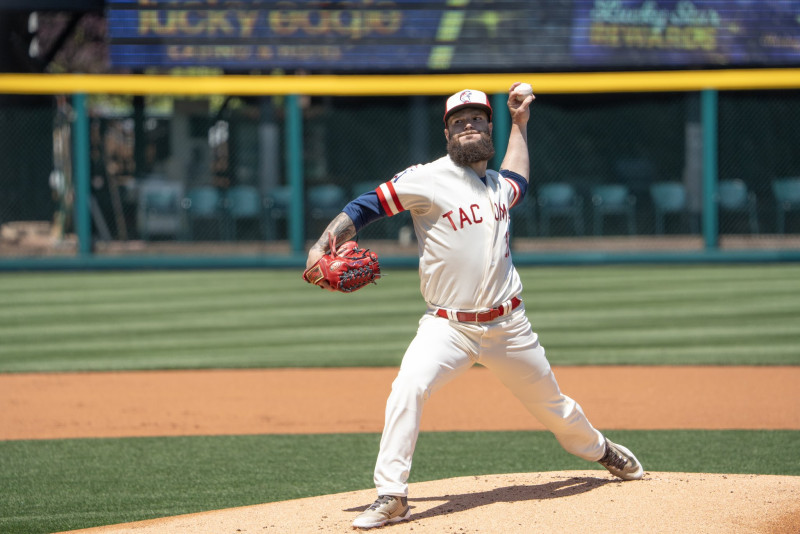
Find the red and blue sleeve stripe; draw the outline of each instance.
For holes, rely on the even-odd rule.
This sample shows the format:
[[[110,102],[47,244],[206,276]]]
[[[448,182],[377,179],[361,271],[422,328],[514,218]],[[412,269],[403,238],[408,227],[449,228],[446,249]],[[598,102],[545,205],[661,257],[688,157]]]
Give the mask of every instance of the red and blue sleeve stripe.
[[[515,192],[513,197],[508,208],[514,207],[522,201],[527,191],[529,183],[524,177],[512,171],[505,169],[501,169],[499,172],[502,177],[511,185]]]
[[[382,207],[388,216],[393,216],[405,210],[397,194],[392,181],[388,181],[380,185],[376,190],[380,202]]]

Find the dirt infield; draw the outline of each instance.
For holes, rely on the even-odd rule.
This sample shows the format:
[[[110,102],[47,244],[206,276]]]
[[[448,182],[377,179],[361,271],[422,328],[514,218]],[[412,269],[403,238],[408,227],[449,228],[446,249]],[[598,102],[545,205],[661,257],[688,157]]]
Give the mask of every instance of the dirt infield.
[[[45,374],[0,374],[0,440],[197,435],[381,432],[385,403],[396,368],[349,369],[215,370]],[[596,427],[606,429],[800,429],[800,367],[601,367],[555,367],[555,374],[563,391],[578,401]],[[422,423],[422,431],[495,430],[538,430],[542,428],[488,370],[476,367],[435,394],[426,405]]]
[[[368,369],[318,369],[169,371],[0,375],[0,440],[283,433],[381,432],[385,402],[396,368]],[[411,491],[414,521],[392,526],[388,532],[538,532],[582,534],[586,532],[790,533],[800,533],[800,477],[690,474],[648,472],[642,482],[618,483],[603,470],[471,477],[413,484]],[[555,367],[555,372],[563,391],[580,402],[592,422],[600,429],[800,429],[800,367],[602,367]],[[346,532],[355,514],[374,499],[374,490],[368,490],[85,530],[92,533],[218,532]],[[424,431],[477,430],[537,430],[542,428],[486,369],[475,368],[431,397],[421,423]]]

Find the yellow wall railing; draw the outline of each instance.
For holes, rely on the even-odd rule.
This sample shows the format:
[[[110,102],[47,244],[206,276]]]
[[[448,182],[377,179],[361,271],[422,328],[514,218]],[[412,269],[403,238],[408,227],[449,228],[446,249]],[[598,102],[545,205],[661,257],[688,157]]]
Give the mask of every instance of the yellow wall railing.
[[[626,72],[482,74],[408,75],[237,75],[203,76],[137,75],[25,74],[0,74],[0,94],[65,94],[82,93],[95,94],[268,95],[384,96],[449,94],[467,87],[477,88],[489,93],[502,93],[507,91],[512,82],[524,80],[532,84],[535,91],[542,94],[577,93],[656,92],[716,90],[800,89],[800,69],[753,69],[749,70],[717,70]]]

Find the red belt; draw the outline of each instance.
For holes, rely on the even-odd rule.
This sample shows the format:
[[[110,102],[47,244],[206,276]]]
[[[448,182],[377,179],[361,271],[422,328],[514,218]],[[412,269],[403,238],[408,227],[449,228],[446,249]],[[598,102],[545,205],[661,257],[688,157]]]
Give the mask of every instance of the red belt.
[[[510,306],[501,306],[483,311],[479,312],[472,312],[450,311],[442,308],[438,308],[435,313],[437,316],[453,320],[454,316],[458,322],[484,322],[491,321],[497,318],[508,314],[519,306],[522,301],[517,297],[513,297],[510,302]]]

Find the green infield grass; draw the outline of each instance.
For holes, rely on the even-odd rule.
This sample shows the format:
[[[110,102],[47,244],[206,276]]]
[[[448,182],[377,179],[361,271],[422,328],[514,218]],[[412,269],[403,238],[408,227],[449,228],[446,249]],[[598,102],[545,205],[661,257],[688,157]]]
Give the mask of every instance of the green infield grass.
[[[43,533],[370,488],[379,439],[378,434],[339,434],[335,435],[290,435],[56,440],[0,442],[0,532],[7,534],[32,534]],[[739,473],[800,475],[800,431],[610,431],[607,436],[633,449],[648,471]],[[548,432],[448,432],[420,434],[411,482],[481,474],[596,469],[600,477],[611,476],[598,465],[567,454]]]
[[[296,271],[181,271],[49,273],[9,273],[0,276],[0,372],[203,368],[397,366],[424,310],[416,270],[388,270],[378,284],[349,295],[319,291],[302,281]],[[800,264],[769,265],[706,265],[566,267],[528,267],[520,269],[527,313],[554,365],[613,364],[713,364],[798,365],[800,356]]]

